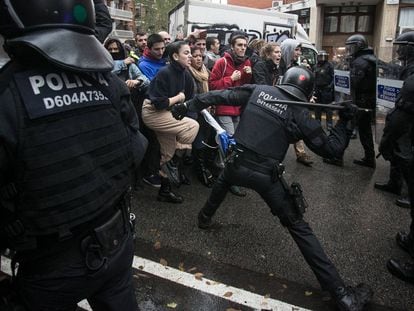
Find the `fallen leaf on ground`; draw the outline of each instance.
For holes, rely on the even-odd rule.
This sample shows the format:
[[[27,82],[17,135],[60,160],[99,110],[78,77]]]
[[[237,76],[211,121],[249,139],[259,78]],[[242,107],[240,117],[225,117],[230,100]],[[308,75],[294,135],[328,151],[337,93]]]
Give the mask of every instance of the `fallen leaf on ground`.
[[[210,285],[212,284],[208,281],[206,281],[207,286],[208,285]]]
[[[202,280],[203,274],[204,273],[195,273],[194,275],[197,280]]]
[[[310,291],[305,291],[305,296],[310,296],[314,293]]]
[[[137,267],[142,270],[145,268],[142,266]]]
[[[134,276],[146,278],[150,278],[150,276],[146,274],[138,273],[137,272]]]
[[[288,289],[288,286],[284,284],[282,284],[282,287],[286,289],[287,287]]]
[[[222,296],[226,297],[230,297],[234,294],[231,292],[227,292]]]
[[[188,270],[186,271],[188,272],[192,272],[197,270],[197,268],[195,267],[193,267]]]
[[[174,310],[177,306],[177,303],[173,302],[172,303],[168,303],[167,306],[169,308],[173,308]]]
[[[178,267],[180,271],[185,271],[184,267],[184,263],[182,262],[180,262],[179,265],[179,267]]]
[[[269,276],[272,277],[275,275],[273,273],[269,273]]]
[[[167,266],[168,264],[168,263],[165,259],[161,258],[160,260],[160,264],[164,265],[162,266]]]
[[[161,244],[158,240],[154,245],[155,246],[153,246],[155,250],[159,250],[161,248]]]

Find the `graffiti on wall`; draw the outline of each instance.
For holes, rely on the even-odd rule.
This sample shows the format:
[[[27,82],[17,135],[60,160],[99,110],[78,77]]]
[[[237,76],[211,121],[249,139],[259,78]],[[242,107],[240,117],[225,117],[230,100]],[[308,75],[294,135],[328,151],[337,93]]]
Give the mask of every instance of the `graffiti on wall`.
[[[235,24],[212,24],[214,25],[192,24],[191,27],[191,31],[200,30],[207,30],[207,36],[213,36],[219,39],[221,44],[227,44],[230,37],[233,32],[237,30],[244,31],[248,36],[250,41],[254,39],[263,39],[268,42],[281,42],[287,38],[291,37],[291,28],[284,25],[280,25],[272,23],[265,22],[262,30],[249,28],[242,28]],[[183,25],[179,25],[177,28],[178,32],[183,31]]]

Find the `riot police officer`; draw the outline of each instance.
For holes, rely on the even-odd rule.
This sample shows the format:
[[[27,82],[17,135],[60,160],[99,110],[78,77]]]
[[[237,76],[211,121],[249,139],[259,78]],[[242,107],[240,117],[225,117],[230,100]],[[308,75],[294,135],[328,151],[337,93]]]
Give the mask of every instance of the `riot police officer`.
[[[17,252],[12,261],[20,263],[15,281],[20,301],[29,310],[74,310],[78,301],[86,298],[94,310],[138,310],[132,282],[133,242],[128,210],[130,173],[137,166],[145,151],[145,140],[140,136],[138,120],[130,99],[130,94],[124,83],[110,72],[113,66],[112,58],[95,37],[95,15],[92,0],[36,1],[0,0],[0,33],[5,39],[5,48],[11,59],[0,71],[0,234],[8,247]]]
[[[410,125],[411,146],[414,142],[413,123],[414,125],[414,104],[413,100],[414,96],[414,31],[409,31],[398,36],[394,42],[394,46],[396,46],[398,55],[404,67],[401,77],[405,77],[403,86],[397,99],[395,107],[387,116],[386,124],[381,142],[379,151],[383,154],[384,158],[391,160],[393,156],[394,143],[407,133],[407,125]],[[397,233],[396,238],[397,245],[412,256],[414,258],[414,210],[413,206],[414,198],[414,162],[411,158],[408,180],[408,187],[411,205],[411,223],[409,233],[401,232]],[[387,269],[395,276],[403,280],[414,284],[414,262],[402,263],[396,259],[392,259],[387,262]]]
[[[315,70],[315,96],[318,103],[326,104],[330,104],[334,99],[334,68],[332,64],[328,61],[328,53],[323,50],[318,52],[317,60],[317,64]],[[315,108],[315,118],[321,122],[322,111],[326,112],[326,121],[327,129],[329,130],[333,127],[332,118],[333,114],[331,109],[327,109]]]
[[[372,109],[372,111],[365,111],[361,110],[357,113],[356,120],[356,125],[358,128],[360,141],[364,150],[364,158],[352,161],[356,164],[372,168],[376,168],[374,145],[371,123],[372,123],[376,105],[376,59],[372,49],[368,47],[367,39],[362,35],[356,34],[349,37],[345,42],[347,53],[350,58],[350,70],[351,90],[352,100],[358,107],[363,108]]]
[[[323,288],[331,293],[340,310],[361,310],[370,299],[372,295],[370,288],[363,284],[355,288],[346,287],[333,264],[328,258],[308,224],[303,219],[305,204],[300,185],[295,182],[289,187],[283,177],[284,170],[282,162],[290,144],[302,139],[312,151],[326,158],[341,157],[348,143],[352,132],[347,129],[347,121],[352,119],[356,108],[349,104],[341,114],[341,118],[327,137],[319,122],[309,117],[309,109],[278,103],[278,100],[308,101],[313,92],[314,77],[311,71],[301,67],[294,67],[286,71],[280,86],[248,85],[221,91],[213,91],[199,95],[183,104],[175,105],[172,109],[173,115],[179,119],[185,116],[188,111],[197,111],[217,103],[223,103],[243,106],[244,112],[234,136],[237,143],[227,160],[226,167],[214,185],[210,196],[198,215],[198,226],[202,229],[209,229],[213,224],[212,217],[223,201],[231,185],[234,184],[253,189],[260,194],[270,208],[273,215],[277,216],[292,236]]]
[[[388,129],[388,119],[392,117],[395,109],[398,109],[398,104],[401,100],[401,92],[397,97],[396,101],[397,105],[387,116],[383,135],[381,139],[380,147],[381,153],[385,159],[390,161],[390,167],[389,180],[385,183],[376,182],[374,186],[376,189],[400,195],[404,181],[408,186],[410,178],[409,174],[412,158],[411,127],[412,125],[409,121],[399,125],[399,131],[404,132],[396,141],[392,135],[394,133]],[[401,63],[401,69],[398,76],[398,80],[404,81],[414,73],[414,56],[406,53],[409,49],[410,35],[411,31],[398,37],[394,42],[394,48],[393,55],[397,55],[398,59]],[[395,200],[397,205],[406,208],[410,208],[410,198],[402,197]]]

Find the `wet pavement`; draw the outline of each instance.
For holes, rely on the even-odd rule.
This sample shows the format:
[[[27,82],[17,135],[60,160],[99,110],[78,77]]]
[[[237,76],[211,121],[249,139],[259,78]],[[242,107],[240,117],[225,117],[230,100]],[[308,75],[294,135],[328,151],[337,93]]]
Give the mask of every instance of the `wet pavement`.
[[[156,201],[157,189],[147,186],[135,192],[134,211],[137,216],[136,228],[137,234],[135,255],[162,265],[157,269],[162,271],[165,266],[194,275],[195,281],[207,283],[205,287],[209,287],[212,281],[224,284],[263,296],[264,299],[278,300],[312,310],[334,310],[333,304],[326,293],[322,292],[316,279],[287,232],[269,210],[257,194],[249,190],[247,197],[242,198],[229,194],[214,218],[222,225],[217,230],[203,231],[196,227],[196,216],[211,191],[191,176],[192,186],[181,186],[178,190],[185,198],[184,204],[174,205]],[[309,151],[315,163],[309,168],[296,162],[292,148],[288,153],[285,163],[287,169],[286,178],[289,182],[300,181],[310,207],[304,215],[347,284],[355,285],[361,282],[369,283],[375,291],[374,302],[367,310],[414,310],[414,287],[395,278],[387,272],[385,264],[390,257],[409,260],[409,256],[396,246],[394,238],[397,231],[408,229],[410,221],[409,210],[398,207],[394,204],[396,196],[373,189],[374,182],[388,180],[389,164],[382,159],[378,159],[376,170],[354,165],[351,160],[362,157],[362,148],[358,140],[352,140],[344,158],[345,167],[341,168],[323,163],[322,159]],[[258,308],[247,307],[232,297],[233,293],[225,292],[222,296],[210,294],[147,272],[144,267],[137,266],[135,278],[137,297],[141,310],[253,310]]]

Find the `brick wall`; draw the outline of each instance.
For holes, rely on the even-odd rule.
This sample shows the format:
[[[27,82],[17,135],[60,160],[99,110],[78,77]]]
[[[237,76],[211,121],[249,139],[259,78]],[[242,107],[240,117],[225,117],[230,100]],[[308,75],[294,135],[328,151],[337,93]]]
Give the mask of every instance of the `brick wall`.
[[[272,4],[272,0],[229,0],[226,2],[230,5],[235,5],[248,7],[264,9],[262,8],[270,8]]]

